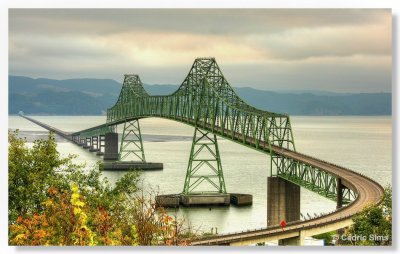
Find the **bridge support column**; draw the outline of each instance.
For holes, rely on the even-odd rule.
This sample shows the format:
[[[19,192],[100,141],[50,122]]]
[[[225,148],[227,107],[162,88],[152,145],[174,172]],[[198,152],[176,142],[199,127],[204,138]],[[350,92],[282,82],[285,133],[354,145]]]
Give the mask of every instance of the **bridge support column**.
[[[143,144],[140,130],[139,121],[138,119],[134,120],[125,122],[120,146],[119,159],[121,161],[129,159],[130,155],[134,155],[134,158],[138,158],[141,162],[146,163],[144,152]]]
[[[268,189],[267,212],[267,225],[270,226],[275,225],[279,225],[282,220],[288,222],[300,220],[300,188],[299,186],[281,178],[276,176],[268,177]]]
[[[79,146],[84,146],[85,142],[85,138],[79,137]]]
[[[92,136],[91,139],[91,148],[88,150],[91,152],[97,152],[99,150],[98,141],[98,136]]]
[[[187,195],[204,192],[226,194],[226,190],[220,157],[217,139],[216,135],[199,129],[195,128],[186,176],[183,190],[183,194]],[[207,186],[201,185],[204,181],[209,184]],[[209,188],[213,189],[211,192]]]
[[[92,138],[90,137],[86,137],[86,145],[89,149],[92,145]]]
[[[102,156],[100,155],[104,155],[105,147],[105,135],[101,135],[99,136],[98,145],[98,150],[96,154],[97,155]]]
[[[109,132],[111,133],[105,133],[105,148],[103,160],[118,160],[119,156],[118,151],[118,133]]]
[[[91,137],[86,137],[85,139],[84,137],[83,148],[86,149],[87,149],[91,147]]]
[[[344,187],[342,183],[340,178],[337,178],[337,204],[336,209],[338,209],[342,207],[343,205],[343,193]]]
[[[343,207],[344,189],[345,188],[343,184],[342,183],[341,178],[337,178],[337,202],[336,209],[339,209]],[[339,237],[340,236],[344,234],[344,229],[338,229],[337,231],[336,229],[336,233]],[[339,241],[340,243],[340,240]]]
[[[282,239],[278,241],[278,245],[281,246],[304,246],[304,240],[305,238],[302,232],[300,230],[299,236],[294,237],[290,238]]]
[[[183,187],[183,194],[190,194],[195,193],[196,188],[206,187],[200,186],[204,181],[210,185],[206,188],[210,187],[214,189],[212,192],[217,193],[226,194],[224,175],[222,169],[221,158],[219,154],[217,136],[201,130],[197,128],[195,128],[193,136],[192,147],[190,153],[189,161],[186,174],[185,183]],[[205,191],[210,193],[209,189],[203,189],[199,192]]]

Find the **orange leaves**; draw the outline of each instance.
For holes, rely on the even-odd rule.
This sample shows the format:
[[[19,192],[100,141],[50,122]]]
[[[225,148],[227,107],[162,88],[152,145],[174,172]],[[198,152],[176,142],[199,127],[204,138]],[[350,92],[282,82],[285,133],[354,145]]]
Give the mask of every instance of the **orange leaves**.
[[[14,239],[11,240],[12,243],[16,245],[25,245],[25,243],[27,239],[27,238],[26,234],[19,234],[17,235],[16,235]]]
[[[52,196],[56,196],[58,193],[58,191],[56,187],[52,186],[48,189],[48,193]]]
[[[40,239],[46,237],[47,233],[45,230],[39,229],[38,230],[37,229],[33,235],[34,238],[36,239]]]
[[[48,198],[42,202],[44,210],[40,213],[22,216],[17,216],[15,222],[9,225],[9,244],[14,245],[117,245],[188,245],[185,241],[181,240],[181,223],[171,216],[163,209],[156,209],[150,198],[139,197],[134,199],[131,204],[126,201],[108,205],[97,201],[93,202],[80,192],[78,185],[72,184],[70,190],[64,190],[51,187],[46,191]]]
[[[42,227],[45,221],[45,217],[42,215],[38,215],[36,214],[32,216],[24,219],[20,215],[18,218],[16,224],[11,225],[9,230],[10,234],[10,244],[15,245],[44,245],[47,239],[46,239],[49,234],[46,227]]]

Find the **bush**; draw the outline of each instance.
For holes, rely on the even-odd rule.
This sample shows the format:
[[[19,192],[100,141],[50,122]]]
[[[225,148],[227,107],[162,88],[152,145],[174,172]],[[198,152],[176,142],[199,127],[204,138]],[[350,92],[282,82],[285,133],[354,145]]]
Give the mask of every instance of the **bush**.
[[[74,164],[71,160],[76,156],[61,157],[57,151],[54,135],[50,134],[48,140],[36,140],[32,148],[27,148],[25,139],[18,138],[18,132],[8,134],[9,144],[9,245],[158,245],[187,244],[187,242],[180,239],[180,231],[177,227],[183,224],[168,215],[165,210],[155,208],[154,195],[145,195],[138,189],[139,173],[135,171],[127,172],[112,188],[106,178],[102,178],[97,167],[87,172],[83,171],[83,166]]]

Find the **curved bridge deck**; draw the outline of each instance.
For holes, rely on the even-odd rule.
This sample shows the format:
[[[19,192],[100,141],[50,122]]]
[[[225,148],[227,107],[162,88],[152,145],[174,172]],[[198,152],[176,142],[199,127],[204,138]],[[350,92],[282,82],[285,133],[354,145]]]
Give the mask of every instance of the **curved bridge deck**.
[[[357,198],[351,204],[326,215],[310,220],[288,223],[287,227],[283,230],[278,226],[247,231],[220,235],[193,241],[191,245],[245,245],[268,241],[277,240],[286,238],[297,237],[311,236],[325,232],[339,229],[351,225],[351,217],[365,208],[368,204],[379,204],[382,199],[384,190],[380,185],[373,180],[356,172],[312,157],[292,151],[273,146],[272,150],[276,153],[308,164],[314,166],[339,177],[343,180],[345,185],[357,194]]]

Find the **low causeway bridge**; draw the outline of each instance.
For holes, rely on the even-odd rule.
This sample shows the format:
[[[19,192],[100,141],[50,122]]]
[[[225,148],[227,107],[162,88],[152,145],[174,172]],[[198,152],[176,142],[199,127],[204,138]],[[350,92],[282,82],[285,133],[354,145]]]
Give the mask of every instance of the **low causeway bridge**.
[[[271,159],[270,170],[271,177],[268,178],[267,227],[248,231],[206,237],[193,241],[191,245],[247,245],[276,240],[281,244],[294,245],[304,245],[304,237],[349,227],[352,223],[352,216],[363,210],[366,206],[378,204],[382,201],[384,190],[377,182],[355,171],[297,152],[288,115],[261,110],[250,106],[237,95],[223,75],[214,58],[197,58],[183,82],[176,92],[165,96],[151,96],[145,91],[138,75],[125,75],[123,85],[118,99],[115,105],[107,110],[107,120],[104,124],[73,133],[66,133],[28,117],[24,117],[82,146],[90,148],[105,160],[110,160],[116,165],[135,161],[139,167],[153,167],[146,159],[138,120],[149,117],[158,117],[177,121],[194,127],[194,135],[182,191],[180,199],[208,197],[216,202],[226,203],[227,193],[219,151],[217,136],[227,139],[269,155]],[[300,220],[300,187],[305,188],[337,203],[337,209],[328,214],[304,221]],[[124,125],[120,143],[116,129],[117,125]],[[282,219],[288,222],[284,230],[278,225]]]

